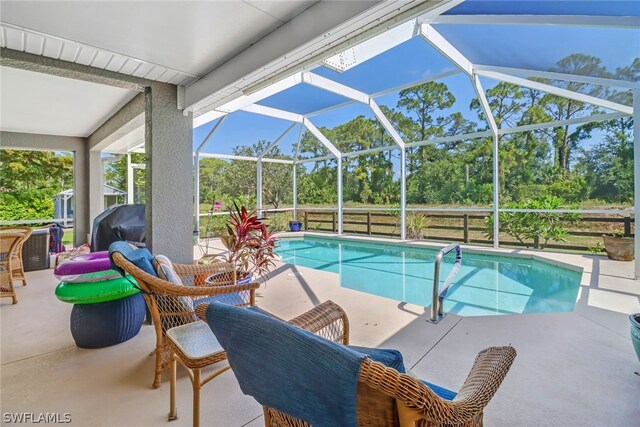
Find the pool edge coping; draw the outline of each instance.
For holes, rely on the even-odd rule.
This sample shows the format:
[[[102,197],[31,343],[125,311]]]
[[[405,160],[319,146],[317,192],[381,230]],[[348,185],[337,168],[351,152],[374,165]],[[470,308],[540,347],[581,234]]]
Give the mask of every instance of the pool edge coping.
[[[459,243],[464,251],[483,255],[490,255],[494,254],[507,255],[516,258],[533,260],[583,274],[579,283],[582,285],[585,272],[585,268],[575,264],[550,258],[554,253],[549,253],[541,254],[534,250],[524,249],[495,248]],[[401,246],[419,248],[440,249],[447,245],[444,243],[429,241],[407,240],[403,241],[388,238],[373,236],[343,235],[332,233],[326,233],[307,231],[301,231],[299,232],[286,232],[278,233],[276,237],[290,239],[298,237],[303,238],[306,236],[345,240],[352,240],[366,242],[378,242],[393,246]],[[561,253],[562,255],[593,258],[598,258],[601,256],[595,255]]]

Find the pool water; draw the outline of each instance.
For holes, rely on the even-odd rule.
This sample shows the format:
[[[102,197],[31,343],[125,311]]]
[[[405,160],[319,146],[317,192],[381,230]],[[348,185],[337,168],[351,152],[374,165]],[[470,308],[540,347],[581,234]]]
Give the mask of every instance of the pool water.
[[[466,316],[496,315],[527,313],[566,312],[573,311],[578,293],[582,273],[534,260],[515,257],[468,253],[463,252],[462,265],[446,296],[444,303],[445,312]],[[340,285],[343,287],[425,307],[430,306],[436,250],[380,243],[361,242],[343,239],[304,236],[304,239],[281,239],[277,252],[286,263],[340,274]],[[440,278],[442,284],[453,266],[455,259],[455,251],[444,257],[441,267]]]

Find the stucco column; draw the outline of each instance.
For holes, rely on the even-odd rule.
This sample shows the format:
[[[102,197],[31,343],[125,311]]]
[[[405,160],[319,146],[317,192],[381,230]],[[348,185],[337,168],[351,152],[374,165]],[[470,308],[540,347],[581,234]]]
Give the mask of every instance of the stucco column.
[[[188,263],[193,262],[193,166],[192,115],[183,115],[182,111],[177,109],[177,87],[169,84],[153,83],[145,92],[146,214],[146,230],[147,245],[153,253],[167,255],[173,262]]]

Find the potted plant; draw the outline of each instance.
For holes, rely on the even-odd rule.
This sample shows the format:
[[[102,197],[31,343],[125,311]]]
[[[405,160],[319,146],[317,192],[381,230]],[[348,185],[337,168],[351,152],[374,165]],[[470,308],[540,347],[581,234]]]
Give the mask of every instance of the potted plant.
[[[289,221],[289,227],[290,231],[295,232],[301,231],[302,227],[302,222],[295,220],[293,221]]]
[[[634,347],[638,359],[640,362],[640,313],[635,313],[628,316],[631,324],[631,335],[632,343]]]
[[[274,265],[276,243],[277,239],[269,232],[266,225],[257,216],[256,211],[248,211],[244,206],[240,207],[234,204],[234,208],[229,210],[230,217],[226,224],[227,234],[220,237],[222,243],[229,252],[218,257],[206,256],[201,259],[199,263],[221,262],[226,262],[233,265],[236,271],[238,284],[248,283],[253,280],[254,275],[265,277]]]
[[[623,261],[630,261],[634,259],[634,238],[630,237],[624,237],[619,234],[615,234],[611,235],[602,235],[606,253],[609,259]]]

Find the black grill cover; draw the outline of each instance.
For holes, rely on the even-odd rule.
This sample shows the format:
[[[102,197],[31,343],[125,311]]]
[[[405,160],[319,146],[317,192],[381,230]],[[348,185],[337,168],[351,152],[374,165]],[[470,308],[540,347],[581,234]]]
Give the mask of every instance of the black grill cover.
[[[112,242],[119,241],[126,241],[139,244],[145,242],[145,204],[135,204],[133,205],[114,205],[108,208],[94,219],[91,242],[91,251],[94,252],[107,250]]]

